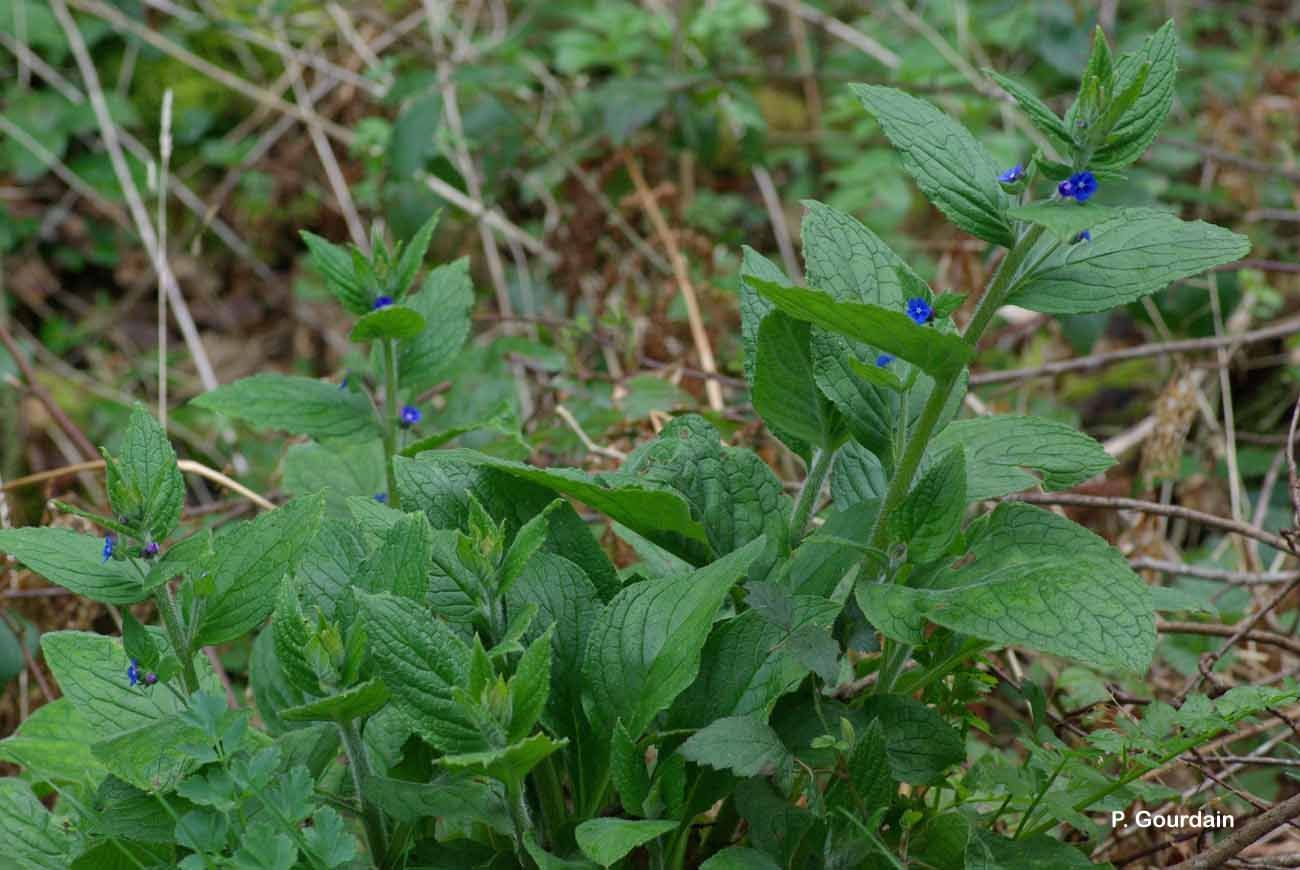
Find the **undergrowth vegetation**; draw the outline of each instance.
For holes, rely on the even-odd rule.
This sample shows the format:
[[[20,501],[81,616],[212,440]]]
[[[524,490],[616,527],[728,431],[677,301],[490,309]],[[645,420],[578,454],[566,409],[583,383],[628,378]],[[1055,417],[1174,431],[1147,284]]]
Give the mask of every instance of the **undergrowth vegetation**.
[[[847,208],[853,185],[804,204],[800,257],[770,258],[732,238],[738,293],[737,379],[771,441],[754,450],[716,400],[722,380],[708,351],[698,414],[664,381],[639,385],[654,431],[623,450],[592,442],[620,425],[601,415],[626,408],[628,390],[594,399],[563,346],[511,331],[487,349],[474,341],[475,283],[468,258],[434,262],[447,217],[386,173],[386,159],[433,164],[421,113],[351,131],[365,173],[354,194],[363,209],[401,200],[404,217],[362,233],[300,234],[312,271],[348,325],[334,376],[263,370],[202,391],[177,412],[184,428],[216,433],[208,450],[279,463],[277,505],[193,460],[178,460],[172,428],[138,403],[100,454],[104,499],[53,499],[54,523],[0,529],[0,552],[61,589],[108,607],[116,624],[45,630],[21,662],[48,667],[58,691],[0,742],[2,848],[27,868],[404,868],[1076,868],[1145,861],[1118,838],[1115,815],[1159,806],[1272,820],[1251,839],[1196,831],[1194,866],[1217,866],[1285,822],[1295,789],[1255,780],[1240,789],[1206,773],[1207,789],[1161,778],[1173,766],[1206,760],[1248,733],[1261,747],[1269,722],[1291,731],[1300,686],[1279,666],[1261,680],[1227,681],[1235,644],[1295,645],[1285,626],[1264,623],[1297,581],[1260,580],[1266,560],[1297,555],[1293,533],[1189,509],[1161,501],[1146,502],[1092,489],[1117,463],[1106,446],[1046,406],[988,409],[971,387],[988,365],[991,329],[1008,311],[1051,316],[1081,343],[1113,308],[1145,312],[1165,328],[1151,297],[1250,254],[1246,236],[1123,194],[1174,105],[1180,42],[1172,21],[1115,54],[1099,27],[1077,73],[1077,96],[1059,115],[1028,83],[988,70],[988,94],[1008,94],[1022,118],[1009,162],[933,101],[884,84],[837,84],[889,142],[909,180],[957,232],[978,240],[989,268],[984,286],[936,290],[931,265],[901,254]],[[672,85],[734,50],[760,6],[722,2],[675,34],[638,9],[567,30],[551,63],[567,75],[624,66],[642,71],[597,89],[604,134],[623,142],[692,88],[652,88],[655,57]],[[1166,552],[1123,550],[1051,506],[1149,511],[1251,540],[1247,565],[1266,602],[1226,605],[1196,586],[1150,583],[1134,560]],[[549,453],[525,418],[526,364],[548,370],[589,403],[580,421],[561,404]],[[725,117],[726,142],[684,125],[674,149],[745,148],[758,124],[721,85],[701,114]],[[187,515],[186,471],[251,497],[261,513],[212,524]],[[497,185],[511,158],[508,137],[462,180],[476,198]],[[684,252],[673,242],[662,253],[688,306],[696,303]],[[1181,661],[1182,684],[1156,694],[1145,684],[1161,656]],[[635,159],[623,151],[630,193],[664,221]],[[1169,445],[1142,468],[1178,462],[1190,421],[1172,435]],[[1223,647],[1164,647],[1168,634],[1200,635],[1226,638]],[[1194,621],[1230,607],[1247,611],[1239,625]],[[601,461],[564,465],[569,438]],[[1269,490],[1294,462],[1289,447],[1271,464]],[[497,287],[502,316],[521,285]],[[446,77],[421,100],[443,105]],[[779,471],[803,466],[793,488]],[[498,215],[497,232],[524,232]]]

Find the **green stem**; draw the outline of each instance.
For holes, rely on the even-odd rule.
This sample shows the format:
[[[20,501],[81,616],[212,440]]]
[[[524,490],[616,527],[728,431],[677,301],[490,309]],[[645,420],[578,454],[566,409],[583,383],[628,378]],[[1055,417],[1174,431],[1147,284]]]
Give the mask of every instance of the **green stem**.
[[[827,475],[833,463],[835,451],[816,447],[813,453],[807,474],[791,515],[790,532],[792,545],[797,543],[802,538]]]
[[[388,504],[396,510],[400,510],[400,496],[397,489],[393,459],[397,451],[398,417],[398,375],[396,345],[393,339],[382,339],[384,364],[385,386],[383,440],[388,500]]]
[[[1022,817],[1012,838],[1019,839],[1025,827],[1052,786],[1063,770],[1067,759],[1063,757],[1052,773],[1044,786],[1036,795]]]
[[[917,471],[937,425],[959,381],[959,374],[954,374],[937,379],[908,442],[907,447],[890,481],[868,543],[873,549],[883,549],[888,531],[887,518],[900,506],[910,490]],[[1010,249],[995,273],[963,335],[964,343],[973,348],[1013,288],[1015,279],[1025,258],[1042,236],[1044,228],[1034,224]],[[890,691],[912,649],[906,644],[895,644],[887,638],[884,644],[881,674],[875,691],[882,694]]]
[[[177,604],[169,586],[165,582],[155,593],[155,601],[170,643],[181,664],[182,669],[181,673],[187,694],[192,694],[199,690],[199,679],[193,660],[192,652],[185,640],[185,635],[182,629]]]
[[[533,770],[534,780],[537,790],[539,803],[551,846],[556,846],[567,815],[565,800],[562,786],[552,758],[546,758]]]
[[[367,842],[372,860],[376,867],[385,867],[388,851],[388,837],[382,810],[364,797],[363,785],[371,775],[368,757],[355,720],[349,720],[338,724],[362,817]]]
[[[529,813],[521,782],[515,781],[506,783],[507,793],[507,801],[515,833],[515,847],[517,856],[521,858],[524,854],[524,837],[530,827]]]

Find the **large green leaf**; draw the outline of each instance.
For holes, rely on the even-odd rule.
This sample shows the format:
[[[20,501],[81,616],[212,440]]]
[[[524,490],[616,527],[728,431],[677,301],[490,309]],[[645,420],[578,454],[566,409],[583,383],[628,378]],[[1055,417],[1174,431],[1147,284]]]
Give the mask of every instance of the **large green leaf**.
[[[70,699],[64,696],[44,705],[31,713],[10,736],[0,741],[0,758],[26,768],[26,778],[32,781],[47,781],[98,784],[107,772],[92,755],[90,745],[102,735],[87,724],[77,713]]]
[[[1094,202],[1080,203],[1068,199],[1037,202],[1009,209],[1009,215],[1015,219],[1043,226],[1062,242],[1074,242],[1081,232],[1102,224],[1114,216],[1117,210]]]
[[[1005,246],[1011,245],[1013,234],[1005,215],[1008,200],[998,181],[1000,170],[989,154],[964,127],[930,103],[889,87],[855,84],[850,87],[879,123],[892,144],[899,151],[904,167],[929,199],[957,226],[986,241]]]
[[[956,539],[967,502],[967,476],[965,454],[960,443],[944,454],[944,458],[932,466],[921,478],[895,513],[889,517],[891,528],[907,546],[909,560],[915,563],[925,563],[940,558]]]
[[[35,795],[27,782],[16,778],[0,778],[0,840],[4,845],[6,860],[16,862],[11,866],[43,870],[67,870],[76,851],[80,837],[51,814]]]
[[[1141,299],[1177,281],[1243,257],[1250,251],[1249,239],[1223,228],[1199,221],[1185,222],[1170,214],[1152,209],[1120,209],[1090,230],[1092,241],[1059,247],[1019,283],[1007,302],[1049,314],[1077,314],[1102,311]]]
[[[720,770],[728,770],[738,777],[767,776],[792,765],[792,756],[777,734],[765,721],[753,716],[734,716],[716,720],[687,739],[678,750],[682,756],[691,761]]]
[[[242,635],[264,620],[274,609],[280,581],[296,569],[320,524],[323,510],[323,496],[315,495],[296,499],[238,527],[215,541],[216,561],[211,570],[213,590],[208,597],[197,639],[200,645],[226,643]]]
[[[393,701],[429,743],[445,752],[479,752],[489,748],[477,724],[453,698],[453,689],[466,685],[469,675],[469,649],[443,622],[429,617],[424,605],[390,595],[359,592],[357,596],[370,642],[372,657],[378,672],[391,691]]]
[[[462,258],[452,263],[436,267],[427,276],[418,289],[404,300],[405,305],[424,318],[423,330],[399,345],[398,364],[403,387],[413,391],[421,391],[435,384],[450,363],[460,352],[471,329],[470,312],[473,305],[473,289],[469,273],[468,258]]]
[[[122,605],[134,603],[146,597],[139,573],[132,566],[130,558],[104,561],[102,553],[105,541],[65,529],[45,527],[27,527],[0,530],[0,551],[11,555],[27,567],[52,582],[85,597],[105,603]]]
[[[838,412],[816,388],[811,346],[812,328],[808,323],[777,310],[765,315],[758,332],[752,398],[755,409],[773,431],[787,433],[799,441],[809,443],[825,450],[833,450],[844,438],[842,421]],[[765,284],[758,279],[750,279],[749,283],[761,289]]]
[[[958,421],[949,425],[933,441],[927,451],[927,463],[938,462],[958,445],[964,450],[967,479],[965,496],[969,502],[999,497],[1040,485],[1049,490],[1067,489],[1099,475],[1115,464],[1115,460],[1094,439],[1063,423],[1038,417],[991,416]]]
[[[584,687],[583,704],[596,733],[610,734],[616,721],[621,719],[632,737],[639,737],[658,713],[668,707],[694,679],[699,669],[701,652],[715,616],[732,585],[745,574],[753,560],[761,553],[764,543],[761,538],[691,574],[678,577],[632,584],[619,593],[598,617],[591,632],[583,666]]]
[[[369,401],[364,394],[314,379],[270,373],[263,373],[225,385],[195,398],[192,404],[242,420],[257,429],[283,430],[309,436],[320,441],[363,442],[378,438],[382,434]]]
[[[610,867],[636,848],[678,827],[679,822],[658,820],[630,820],[614,818],[598,818],[583,822],[574,830],[578,846],[587,857],[604,867]]]
[[[911,698],[897,695],[879,695],[868,698],[862,712],[879,723],[884,735],[886,756],[892,777],[902,783],[927,784],[941,780],[947,770],[965,760],[965,747],[961,737],[934,709]]]
[[[354,582],[357,587],[374,592],[386,592],[422,603],[426,601],[430,588],[430,569],[434,548],[434,533],[423,513],[403,514],[386,532],[375,551],[366,559]]]
[[[917,324],[901,311],[888,309],[877,305],[836,301],[826,293],[800,288],[781,286],[752,277],[749,282],[784,313],[822,328],[868,344],[913,364],[935,377],[954,375],[962,369],[972,356],[973,350],[956,335],[943,333],[932,327]]]

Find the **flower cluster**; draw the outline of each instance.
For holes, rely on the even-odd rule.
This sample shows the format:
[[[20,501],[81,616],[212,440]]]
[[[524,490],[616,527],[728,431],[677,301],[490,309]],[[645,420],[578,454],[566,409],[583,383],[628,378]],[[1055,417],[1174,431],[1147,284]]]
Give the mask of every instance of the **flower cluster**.
[[[1024,169],[1023,164],[1018,164],[999,175],[998,180],[1005,184],[1012,184],[1024,177]]]
[[[133,658],[128,666],[127,673],[130,686],[134,687],[140,685],[153,686],[158,680],[157,674],[150,672],[142,673],[139,666],[138,660]]]
[[[381,295],[375,299],[372,305],[372,310],[379,310],[390,306],[394,304],[394,298],[388,295]]]
[[[1096,178],[1091,172],[1084,171],[1073,174],[1058,185],[1058,194],[1063,198],[1072,198],[1081,203],[1085,203],[1096,191],[1098,186]]]
[[[113,555],[116,547],[116,536],[111,533],[105,536],[102,552],[102,563],[106,563]]]
[[[924,325],[930,322],[934,316],[934,312],[932,306],[924,298],[918,297],[914,297],[907,300],[905,309],[907,316],[919,325]]]
[[[406,405],[402,407],[399,417],[399,423],[404,429],[419,423],[422,419],[422,412],[416,407],[410,405]]]

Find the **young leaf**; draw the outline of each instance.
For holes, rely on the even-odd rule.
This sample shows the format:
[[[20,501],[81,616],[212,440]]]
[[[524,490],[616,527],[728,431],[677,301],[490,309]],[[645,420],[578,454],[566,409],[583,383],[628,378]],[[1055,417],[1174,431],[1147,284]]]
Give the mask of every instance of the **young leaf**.
[[[1136,161],[1152,143],[1162,126],[1172,104],[1177,67],[1177,36],[1171,19],[1148,39],[1140,51],[1122,56],[1114,67],[1114,93],[1123,93],[1147,69],[1140,91],[1133,103],[1110,130],[1105,142],[1094,153],[1091,163],[1097,167],[1117,169]]]
[[[764,546],[761,538],[691,574],[663,580],[641,582],[626,587],[597,618],[590,637],[583,669],[584,687],[583,705],[596,732],[609,734],[615,721],[622,719],[632,737],[640,737],[654,717],[665,708],[693,681],[699,669],[700,655],[714,617],[732,585],[743,576]]]
[[[364,342],[385,339],[403,340],[417,337],[426,329],[426,319],[422,314],[412,308],[402,305],[393,304],[367,313],[359,319],[349,336],[353,342]]]
[[[370,310],[371,300],[369,291],[357,278],[351,254],[345,247],[336,245],[308,231],[301,231],[300,235],[309,249],[312,264],[325,279],[327,287],[349,312],[355,315],[362,315]]]
[[[972,349],[957,335],[942,333],[932,327],[917,324],[901,311],[887,309],[880,306],[836,301],[825,293],[801,288],[784,287],[756,279],[750,279],[756,289],[789,316],[868,344],[913,364],[935,377],[955,374],[968,362],[973,353]]]
[[[983,70],[1004,91],[1013,97],[1030,121],[1040,132],[1044,133],[1060,153],[1067,153],[1071,147],[1071,136],[1063,121],[1027,87],[991,69]]]
[[[274,608],[281,579],[295,570],[320,524],[323,510],[323,497],[317,495],[297,499],[240,526],[233,531],[217,539],[214,545],[217,555],[216,563],[212,567],[213,591],[208,597],[197,637],[197,645],[219,644],[231,641],[255,627],[267,617]]]
[[[423,513],[404,514],[387,530],[375,551],[367,558],[354,582],[357,587],[372,592],[386,592],[421,603],[427,600],[430,589],[430,570],[434,549],[434,533]]]
[[[274,642],[276,657],[285,678],[294,688],[311,695],[322,694],[319,678],[307,659],[306,650],[311,637],[301,608],[297,578],[290,577],[281,582],[277,602],[272,616],[271,631]]]
[[[1159,210],[1121,209],[1091,229],[1092,242],[1060,247],[1029,275],[1022,278],[1007,302],[1049,314],[1074,314],[1102,311],[1137,300],[1163,289],[1173,282],[1241,258],[1251,250],[1247,237],[1201,221],[1187,222]]]
[[[388,689],[381,680],[373,679],[334,695],[302,705],[287,708],[280,711],[280,717],[286,721],[300,721],[345,722],[366,717],[380,710],[390,697]]]
[[[116,605],[132,604],[146,597],[139,573],[131,566],[131,558],[103,560],[104,539],[76,533],[70,530],[47,527],[26,527],[17,529],[0,529],[0,552],[8,553],[28,568],[54,583],[93,600]]]
[[[443,622],[430,618],[422,605],[389,595],[358,592],[357,596],[371,644],[371,654],[377,670],[392,693],[393,701],[429,743],[445,752],[477,752],[488,748],[476,723],[453,698],[453,688],[467,684],[470,650]]]
[[[646,765],[646,754],[618,720],[611,737],[610,758],[610,773],[621,803],[627,813],[639,816],[644,815],[643,807],[650,790],[650,777]]]
[[[316,440],[358,443],[378,439],[381,433],[372,408],[364,394],[340,389],[334,385],[309,378],[263,373],[221,387],[192,399],[194,405],[242,420],[257,429],[277,429],[310,436]]]
[[[565,738],[557,741],[547,735],[538,733],[504,747],[443,756],[440,760],[441,764],[451,770],[467,772],[490,777],[517,788],[527,774],[538,764],[567,744]]]
[[[136,404],[133,408],[118,458],[120,471],[128,484],[140,495],[143,512],[138,526],[158,541],[163,541],[169,536],[179,522],[184,502],[185,486],[177,465],[176,455],[163,429],[149,412],[140,404]]]
[[[433,386],[443,374],[449,363],[460,353],[471,328],[470,313],[473,303],[473,290],[468,267],[468,258],[463,258],[452,263],[439,266],[430,271],[418,289],[404,300],[405,306],[422,316],[425,323],[423,331],[399,344],[398,365],[403,387],[418,392]]]
[[[751,716],[735,716],[716,720],[687,739],[678,750],[687,760],[720,770],[728,770],[738,777],[769,776],[792,765],[792,756],[773,729],[763,721]]]
[[[586,856],[603,867],[609,867],[616,863],[634,849],[678,827],[679,823],[675,821],[643,820],[629,820],[613,818],[597,818],[583,822],[576,827],[575,834],[578,846]]]
[[[956,539],[967,502],[966,486],[967,476],[964,450],[959,445],[945,453],[943,459],[929,469],[908,495],[899,509],[889,519],[895,534],[907,544],[909,560],[917,564],[928,563],[941,557]]]
[[[410,287],[426,256],[434,232],[438,224],[441,210],[434,212],[416,232],[403,248],[394,271],[390,288],[397,299],[402,297]]]
[[[1012,244],[1013,234],[1005,213],[1009,201],[997,180],[1000,170],[977,140],[962,126],[930,103],[889,87],[857,84],[850,87],[879,123],[890,141],[899,152],[904,166],[925,194],[954,224],[981,239],[1004,246]]]
[[[504,801],[501,787],[461,775],[440,775],[431,782],[414,782],[380,776],[371,777],[362,784],[366,797],[399,822],[413,823],[432,816],[450,822],[470,822],[482,824],[501,834],[512,835],[513,827]]]
[[[507,738],[512,742],[519,741],[531,733],[548,701],[550,690],[552,656],[552,640],[556,626],[552,625],[532,641],[518,662],[515,672],[508,683],[511,702],[511,717]]]
[[[1045,418],[1030,417],[992,416],[958,421],[949,425],[932,442],[926,453],[930,462],[937,461],[959,445],[965,451],[967,480],[964,494],[969,502],[999,497],[1040,485],[1049,490],[1067,489],[1103,473],[1116,462],[1094,439],[1063,423]]]
[[[810,348],[811,326],[778,310],[764,317],[758,333],[755,370],[752,395],[755,410],[774,431],[786,432],[803,442],[807,442],[826,450],[834,450],[844,438],[842,421],[837,411],[816,388]],[[751,284],[761,288],[765,282],[751,278]]]

